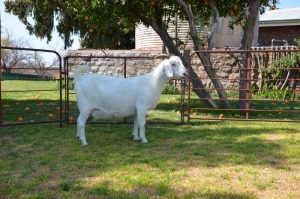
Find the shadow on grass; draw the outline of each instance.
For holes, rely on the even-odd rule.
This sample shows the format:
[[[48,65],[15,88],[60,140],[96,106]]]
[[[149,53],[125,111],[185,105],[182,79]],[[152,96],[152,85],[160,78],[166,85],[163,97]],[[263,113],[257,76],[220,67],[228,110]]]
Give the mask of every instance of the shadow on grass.
[[[91,197],[98,196],[110,196],[114,198],[147,198],[151,196],[161,196],[177,198],[193,198],[197,197],[212,198],[256,198],[252,193],[238,194],[213,190],[207,190],[202,187],[197,191],[174,190],[174,185],[190,175],[186,173],[179,175],[178,171],[188,171],[194,168],[204,169],[209,168],[221,168],[225,166],[240,165],[258,165],[270,167],[277,169],[285,169],[285,165],[289,164],[289,157],[284,155],[284,146],[288,143],[283,143],[277,138],[280,134],[291,135],[298,133],[299,125],[284,127],[274,124],[246,122],[235,125],[230,122],[211,121],[213,122],[201,122],[191,125],[178,126],[174,125],[147,125],[146,130],[147,137],[150,143],[144,144],[131,140],[132,126],[119,124],[98,125],[87,125],[87,138],[89,143],[88,147],[82,147],[76,139],[76,126],[72,125],[61,129],[54,125],[49,124],[19,127],[0,128],[0,134],[1,138],[0,145],[1,152],[0,169],[1,178],[0,185],[8,184],[16,189],[30,190],[25,183],[32,178],[35,185],[43,183],[54,182],[61,185],[53,188],[45,187],[45,193],[41,190],[41,194],[50,194],[54,191],[72,193],[74,197],[80,197],[82,193],[87,194]],[[101,180],[90,180],[95,177]],[[30,192],[35,192],[34,187]],[[269,140],[268,134],[272,135]]]
[[[157,199],[157,197],[168,198],[197,198],[202,197],[200,198],[219,199],[232,199],[236,198],[243,199],[255,199],[258,198],[251,194],[239,194],[229,193],[215,192],[215,193],[208,190],[203,191],[203,193],[200,193],[192,192],[181,197],[175,194],[171,187],[163,185],[151,186],[141,185],[140,187],[130,190],[129,192],[117,190],[114,189],[113,186],[106,182],[102,182],[104,183],[100,183],[97,187],[93,188],[88,188],[87,193],[88,191],[91,195],[98,196],[113,198],[147,198],[156,196]]]
[[[267,165],[277,168],[283,166],[286,157],[281,153],[282,145],[279,141],[269,140],[261,137],[260,134],[276,134],[276,132],[284,132],[290,134],[296,133],[294,130],[279,127],[270,129],[262,127],[251,128],[247,128],[246,125],[240,128],[236,128],[228,126],[222,127],[222,122],[207,122],[200,127],[184,126],[177,126],[147,125],[147,136],[150,143],[145,145],[138,142],[131,143],[130,136],[132,127],[128,125],[119,128],[109,127],[103,132],[101,132],[101,127],[94,126],[88,127],[89,134],[86,136],[90,142],[87,150],[98,150],[98,147],[108,151],[107,156],[119,157],[119,163],[125,162],[138,163],[146,163],[158,168],[162,171],[167,168],[184,167],[184,162],[187,161],[189,166],[196,166],[215,167],[234,164]],[[97,133],[104,133],[106,138],[102,138]],[[117,144],[119,150],[112,150]]]

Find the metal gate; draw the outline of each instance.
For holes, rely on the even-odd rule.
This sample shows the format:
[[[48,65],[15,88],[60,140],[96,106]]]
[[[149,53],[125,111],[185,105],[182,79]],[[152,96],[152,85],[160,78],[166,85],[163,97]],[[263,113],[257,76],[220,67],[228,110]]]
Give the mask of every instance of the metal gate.
[[[74,84],[72,74],[77,66],[82,65],[86,65],[91,66],[92,72],[110,75],[115,75],[114,72],[118,71],[118,76],[125,78],[138,75],[149,72],[160,63],[161,59],[151,56],[112,56],[106,55],[100,56],[90,55],[92,56],[72,55],[64,56],[64,65],[66,69],[67,82],[66,85],[66,103],[68,104],[65,117],[67,119],[67,123],[76,123],[75,119],[79,114],[76,103],[76,98],[74,88],[73,90]],[[184,119],[183,116],[184,90],[185,89],[183,81],[179,80],[173,80],[173,85],[178,88],[180,88],[180,94],[172,95],[172,99],[163,100],[162,97],[156,109],[152,111],[148,111],[146,120],[148,124],[168,123],[169,124],[182,124]],[[128,117],[124,119],[107,120],[97,121],[97,123],[107,124],[108,123],[133,123],[134,117]],[[148,67],[147,69],[141,64],[135,64],[143,61],[147,62]],[[96,64],[100,61],[102,64]],[[103,68],[109,69],[107,71]],[[168,111],[167,115],[165,111]]]
[[[300,77],[299,50],[267,50],[243,51],[223,50],[221,51],[203,51],[199,53],[209,53],[212,58],[212,64],[205,67],[212,67],[216,73],[216,79],[222,83],[223,88],[216,88],[212,83],[212,78],[207,76],[199,58],[195,58],[195,52],[191,56],[191,67],[201,75],[199,79],[205,87],[198,87],[191,85],[194,79],[190,76],[187,83],[187,100],[184,95],[185,83],[178,81],[174,82],[181,88],[181,93],[174,102],[174,108],[178,113],[178,120],[171,121],[162,117],[147,123],[183,123],[186,116],[188,121],[197,120],[224,120],[290,122],[300,122]],[[5,72],[5,68],[1,64],[0,83],[0,126],[5,126],[57,122],[61,127],[64,122],[68,124],[74,122],[78,114],[74,98],[73,82],[70,76],[70,67],[75,59],[121,59],[120,65],[123,71],[123,77],[127,78],[131,60],[154,59],[153,57],[123,57],[95,56],[65,56],[63,68],[61,56],[55,51],[39,49],[6,47],[0,46],[5,50],[39,52],[55,54],[59,60],[58,66],[48,70],[56,72],[56,76],[47,75],[27,74],[23,70],[36,70],[21,65],[13,67],[13,71]],[[209,93],[209,97],[200,99],[195,93],[196,90],[205,90]],[[213,100],[218,108],[213,108],[202,103],[208,99]],[[241,55],[245,56],[247,60],[245,67],[240,67]],[[231,108],[225,108],[220,105],[223,100],[228,100]],[[219,98],[218,91],[226,92],[227,98]],[[119,122],[131,123],[132,119],[128,118]],[[245,102],[245,107],[238,107],[240,101]],[[241,80],[245,82],[245,88],[240,87]],[[245,94],[243,99],[239,97],[241,90]],[[166,104],[162,103],[157,107],[163,109]],[[240,78],[241,73],[246,75]],[[107,121],[111,123],[117,121]]]
[[[288,122],[300,122],[300,61],[300,50],[253,50],[249,51],[241,50],[215,50],[211,51],[199,51],[198,53],[204,53],[211,57],[211,64],[205,66],[196,55],[197,51],[191,55],[191,68],[201,76],[197,78],[190,75],[188,83],[188,100],[185,113],[189,121],[196,120],[232,120],[255,121]],[[213,72],[216,73],[216,78],[208,77],[205,68],[213,68]],[[200,92],[207,97],[200,98],[194,93]],[[203,87],[196,86],[195,81],[202,81]],[[246,60],[246,66],[241,65],[242,55]],[[209,106],[205,104],[209,99],[215,106]],[[213,82],[218,81],[223,86],[216,86]],[[224,107],[224,101],[229,103],[231,107]]]
[[[62,65],[62,60],[60,55],[56,51],[50,50],[27,48],[20,48],[1,46],[2,56],[3,60],[5,58],[3,53],[21,54],[25,52],[29,55],[33,53],[31,60],[23,59],[25,61],[16,63],[13,67],[7,67],[3,62],[0,69],[0,126],[6,126],[57,122],[62,128],[62,125],[65,120],[65,114],[66,104],[64,98],[66,94],[64,86],[66,84],[65,71]],[[43,54],[43,53],[54,54],[58,60],[58,65],[54,67],[46,67],[40,63],[34,58],[38,56],[37,52]]]

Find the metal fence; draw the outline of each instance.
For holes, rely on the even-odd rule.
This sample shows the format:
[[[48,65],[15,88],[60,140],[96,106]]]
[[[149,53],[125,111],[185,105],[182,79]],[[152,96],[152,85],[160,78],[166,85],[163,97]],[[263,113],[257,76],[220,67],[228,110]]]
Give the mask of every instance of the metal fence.
[[[64,97],[65,91],[63,87],[65,77],[61,56],[56,51],[40,49],[7,47],[1,45],[1,50],[6,51],[6,53],[19,52],[33,52],[45,53],[48,55],[55,55],[58,60],[58,66],[54,67],[35,67],[20,63],[11,67],[1,65],[0,72],[0,126],[6,126],[19,125],[43,123],[57,123],[61,126],[66,120],[64,117],[64,111],[66,108]]]
[[[185,108],[185,115],[189,121],[198,120],[232,120],[255,121],[290,122],[300,122],[300,96],[299,92],[300,82],[300,64],[299,60],[300,54],[300,50],[253,50],[249,51],[239,50],[223,50],[217,51],[204,51],[196,52],[191,55],[191,60],[198,53],[209,55],[212,60],[210,64],[205,65],[201,62],[191,61],[191,70],[203,72],[199,78],[189,76],[188,87],[188,97],[187,104]],[[205,67],[212,67],[216,75],[215,80],[221,83],[221,87],[217,86],[212,83],[212,78],[204,74]],[[202,87],[193,86],[192,83],[195,79],[201,81],[204,86]],[[194,92],[209,93],[205,97],[200,99]],[[209,100],[214,103],[216,107],[206,105],[205,100]],[[229,103],[230,107],[223,107],[225,101]],[[243,56],[246,61],[243,65]],[[220,93],[226,96],[221,97]]]
[[[67,77],[66,90],[66,99],[68,106],[67,106],[65,118],[67,118],[67,123],[76,123],[75,119],[79,114],[77,107],[75,92],[73,88],[74,84],[72,76],[74,69],[80,65],[87,65],[91,67],[92,72],[107,75],[112,75],[126,78],[143,74],[148,73],[161,62],[161,59],[156,59],[155,57],[143,56],[108,56],[110,55],[96,56],[92,55],[90,56],[71,55],[64,57],[64,64],[66,68]],[[155,110],[147,112],[147,124],[159,124],[165,123],[182,124],[183,122],[184,82],[180,80],[172,80],[171,85],[177,88],[180,92],[176,94],[166,96],[166,98],[162,97]],[[111,123],[133,123],[134,119],[133,117],[128,117],[124,119],[104,120],[95,122],[104,124]],[[166,115],[165,111],[169,111]]]
[[[200,77],[189,77],[187,82],[173,80],[172,84],[179,88],[180,93],[162,98],[155,111],[149,113],[147,123],[175,123],[182,124],[186,117],[188,122],[199,120],[228,120],[251,121],[294,122],[300,122],[300,75],[299,50],[253,50],[249,51],[237,50],[219,50],[194,52],[190,58],[190,71],[195,71]],[[0,49],[53,53],[59,58],[59,67],[49,69],[52,75],[41,75],[34,73],[35,69],[22,66],[13,67],[13,71],[5,72],[1,66],[0,97],[0,126],[5,126],[55,122],[60,125],[74,123],[79,113],[76,104],[76,97],[73,88],[72,71],[77,65],[88,64],[96,72],[101,72],[103,65],[94,64],[100,60],[109,61],[115,60],[115,64],[108,64],[109,71],[102,71],[102,73],[112,75],[113,70],[117,70],[119,75],[126,78],[148,72],[162,60],[153,57],[115,56],[66,56],[62,66],[62,60],[57,52],[49,50],[4,47]],[[204,65],[196,55],[196,53],[202,53],[210,56],[211,60],[210,64]],[[124,120],[102,121],[100,123],[132,123],[134,119],[130,117]],[[214,78],[207,76],[205,67],[211,67],[216,74]],[[204,87],[199,87],[192,83],[195,79],[201,83]],[[217,88],[211,80],[217,80],[222,86]],[[209,99],[216,107],[209,106],[204,102]],[[198,97],[199,93],[207,93],[206,97]],[[147,62],[147,69],[144,64],[136,64],[141,61]],[[225,100],[230,107],[221,106]],[[224,93],[226,97],[220,97],[220,93]],[[246,62],[242,64],[243,56]],[[31,71],[29,75],[25,71]]]

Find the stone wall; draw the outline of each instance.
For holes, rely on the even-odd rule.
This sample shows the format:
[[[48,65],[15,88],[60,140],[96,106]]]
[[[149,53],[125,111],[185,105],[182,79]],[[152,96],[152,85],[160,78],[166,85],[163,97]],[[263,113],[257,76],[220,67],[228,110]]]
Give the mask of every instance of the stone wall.
[[[148,73],[161,62],[161,59],[153,58],[161,53],[159,51],[149,50],[105,50],[105,52],[100,50],[71,50],[67,52],[67,56],[89,56],[84,58],[70,58],[69,60],[70,74],[71,78],[75,67],[79,65],[86,65],[90,66],[92,71],[96,73],[111,75],[115,76],[124,77],[124,57],[129,57],[126,60],[126,77],[130,77],[142,74]],[[226,53],[227,54],[212,54],[212,59],[213,67],[215,68],[217,76],[220,78],[225,88],[233,88],[238,86],[239,76],[239,71],[235,59]],[[211,81],[208,77],[203,67],[201,62],[197,56],[193,56],[191,62],[194,70],[202,80],[205,85],[209,87],[213,87]],[[107,58],[96,58],[92,56],[101,56]]]
[[[103,51],[99,50],[70,50],[67,52],[67,56],[86,56],[88,57],[74,58],[69,58],[70,77],[71,77],[76,66],[85,65],[90,66],[93,73],[97,73],[102,74],[124,77],[124,65],[126,64],[126,77],[130,77],[139,75],[144,74],[149,72],[156,66],[160,63],[161,59],[154,59],[154,57],[161,53],[157,51],[152,51],[130,50],[107,50]],[[125,61],[124,57],[126,57],[126,63],[124,63]]]
[[[219,78],[225,88],[238,88],[239,78],[239,69],[235,59],[233,57],[226,53],[212,53],[211,56],[212,67],[214,68],[218,78]],[[198,75],[201,79],[205,86],[210,88],[213,87],[211,80],[208,76],[199,58],[195,55],[194,55],[191,60],[191,64],[194,70]]]

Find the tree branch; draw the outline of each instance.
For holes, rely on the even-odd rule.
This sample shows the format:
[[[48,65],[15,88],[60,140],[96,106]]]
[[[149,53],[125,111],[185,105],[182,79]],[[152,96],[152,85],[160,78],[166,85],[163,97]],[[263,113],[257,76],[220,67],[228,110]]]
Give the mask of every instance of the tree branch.
[[[202,49],[202,45],[200,44],[199,39],[198,32],[196,28],[195,18],[192,12],[191,6],[190,4],[186,4],[183,0],[176,0],[177,2],[180,6],[184,12],[187,17],[189,25],[190,32],[194,45],[194,49],[197,51]]]
[[[158,35],[159,35],[163,42],[165,42],[165,43],[168,48],[170,54],[175,54],[173,55],[181,56],[181,54],[180,52],[174,43],[173,40],[168,33],[166,29],[161,26],[160,26],[158,22],[154,20],[152,20],[143,15],[139,13],[136,12],[133,14],[145,24],[151,26]]]
[[[260,0],[249,0],[249,10],[248,17],[246,25],[244,29],[244,32],[242,40],[242,48],[243,50],[247,50],[251,49],[252,46],[252,42],[254,37],[254,33],[253,28],[254,30],[257,19],[259,11]]]
[[[219,13],[214,1],[215,0],[210,0],[209,2],[209,6],[211,7],[214,12],[213,21],[211,26],[210,27],[209,31],[207,35],[208,44],[208,48],[210,51],[213,47],[213,41],[212,43],[213,35],[215,34],[213,34],[216,27],[218,23],[219,15]]]

